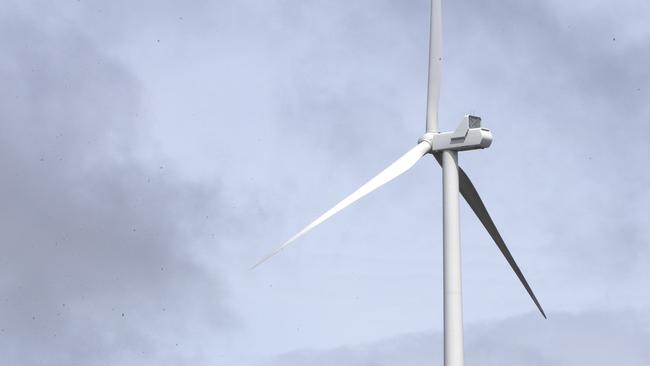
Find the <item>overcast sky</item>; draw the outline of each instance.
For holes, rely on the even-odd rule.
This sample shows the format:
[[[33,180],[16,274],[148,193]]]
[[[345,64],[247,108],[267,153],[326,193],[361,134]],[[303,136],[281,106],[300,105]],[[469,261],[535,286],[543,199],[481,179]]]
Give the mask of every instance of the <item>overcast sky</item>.
[[[282,366],[442,365],[441,172],[431,156],[425,158],[408,173],[341,213],[262,267],[249,272],[251,265],[413,146],[424,131],[430,1],[363,0],[83,1],[7,1],[0,3],[0,359],[2,365],[206,365]],[[650,4],[646,1],[456,1],[443,1],[444,47],[440,129],[452,131],[467,113],[480,116],[495,136],[490,149],[461,153],[459,162],[475,183],[502,234],[550,319],[543,319],[467,205],[461,204],[464,304],[467,364],[589,365],[646,365],[650,363],[650,188],[648,129],[650,108]]]

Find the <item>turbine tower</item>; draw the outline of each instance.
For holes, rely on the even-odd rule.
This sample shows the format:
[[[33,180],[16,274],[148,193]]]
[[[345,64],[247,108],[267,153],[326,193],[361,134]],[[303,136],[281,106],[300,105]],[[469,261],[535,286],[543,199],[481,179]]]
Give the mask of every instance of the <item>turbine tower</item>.
[[[458,151],[482,149],[491,146],[492,136],[490,130],[481,126],[481,118],[467,114],[453,132],[438,132],[438,109],[440,89],[442,58],[442,17],[441,0],[431,0],[431,13],[428,84],[426,124],[426,132],[418,141],[417,145],[357,190],[320,216],[251,268],[255,268],[294,242],[312,229],[361,198],[404,173],[412,167],[425,155],[431,153],[442,167],[443,179],[443,259],[444,355],[444,366],[460,366],[464,365],[460,234],[459,207],[459,192],[465,200],[488,232],[542,315],[546,319],[544,311],[497,229],[471,180],[458,164]]]

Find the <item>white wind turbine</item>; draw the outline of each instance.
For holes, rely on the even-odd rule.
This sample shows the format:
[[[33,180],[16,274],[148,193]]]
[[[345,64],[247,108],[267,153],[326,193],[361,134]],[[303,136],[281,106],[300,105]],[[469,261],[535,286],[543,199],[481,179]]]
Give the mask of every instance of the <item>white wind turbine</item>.
[[[488,148],[493,140],[490,130],[481,127],[481,118],[467,115],[454,132],[438,132],[438,108],[440,89],[442,54],[442,21],[441,0],[432,0],[431,14],[429,69],[426,128],[426,132],[418,141],[417,145],[369,181],[297,233],[277,249],[265,257],[251,268],[255,268],[291,244],[318,225],[361,198],[409,170],[424,155],[431,153],[442,167],[443,175],[443,249],[444,305],[444,366],[460,366],[464,365],[463,346],[463,326],[462,311],[459,200],[459,192],[477,216],[523,285],[542,315],[546,318],[544,311],[515,261],[492,220],[476,189],[467,175],[458,165],[458,151]]]

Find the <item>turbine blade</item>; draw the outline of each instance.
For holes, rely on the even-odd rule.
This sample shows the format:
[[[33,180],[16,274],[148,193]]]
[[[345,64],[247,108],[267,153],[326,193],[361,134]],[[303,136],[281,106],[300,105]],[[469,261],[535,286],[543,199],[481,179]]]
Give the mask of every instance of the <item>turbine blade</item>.
[[[350,195],[331,208],[292,237],[274,251],[255,264],[251,269],[255,268],[263,263],[281,251],[302,236],[337,213],[368,194],[402,174],[414,166],[419,159],[431,150],[429,142],[423,141],[409,151],[373,178]]]
[[[440,92],[442,61],[442,0],[431,0],[430,32],[429,59],[428,82],[427,110],[426,132],[438,132],[438,108]]]
[[[466,173],[459,166],[459,191],[486,229],[526,290],[540,312],[545,319],[547,318],[545,313],[523,274],[510,252],[496,227],[476,189]],[[434,154],[439,163],[442,163],[438,154]]]

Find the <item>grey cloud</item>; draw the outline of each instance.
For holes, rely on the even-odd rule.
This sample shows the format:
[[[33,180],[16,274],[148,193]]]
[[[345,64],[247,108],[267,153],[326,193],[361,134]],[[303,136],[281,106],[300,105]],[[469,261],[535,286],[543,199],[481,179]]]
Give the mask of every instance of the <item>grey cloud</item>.
[[[564,365],[587,364],[596,366],[616,364],[635,365],[646,365],[650,360],[648,312],[631,310],[624,312],[557,313],[547,321],[541,320],[536,313],[491,323],[467,327],[465,354],[467,364],[496,365]],[[267,364],[288,366],[292,365],[311,366],[328,365],[359,366],[408,365],[442,365],[442,336],[438,333],[415,333],[396,337],[370,344],[326,350],[305,350],[292,352],[278,357]]]
[[[410,143],[416,140],[421,129],[417,122],[424,116],[423,107],[426,82],[423,78],[426,65],[426,55],[422,46],[426,44],[426,29],[419,29],[417,20],[427,19],[426,13],[416,12],[421,8],[408,3],[398,6],[392,1],[362,1],[343,6],[319,2],[291,2],[290,9],[281,13],[282,25],[274,31],[283,54],[276,66],[286,77],[278,86],[282,91],[282,99],[278,101],[281,124],[290,126],[291,130],[315,137],[315,143],[337,156],[353,153],[372,155],[378,151],[365,148],[359,141],[386,141],[395,136],[406,137]],[[417,93],[421,93],[420,97],[412,97]],[[395,16],[386,17],[387,12]],[[409,140],[408,131],[413,133]]]
[[[71,27],[48,29],[46,25],[6,17],[0,19],[2,51],[0,58],[0,195],[0,351],[3,363],[16,365],[133,364],[160,362],[201,361],[200,346],[186,335],[212,335],[232,327],[234,319],[224,305],[224,290],[218,278],[195,261],[192,253],[203,243],[207,225],[219,227],[226,215],[215,208],[219,198],[205,187],[182,181],[162,158],[139,159],[137,149],[140,131],[139,83],[121,64],[100,51],[96,45]]]
[[[170,0],[156,1],[149,0],[121,1],[82,0],[65,3],[55,3],[41,0],[21,1],[9,0],[0,5],[0,10],[3,6],[8,14],[32,20],[42,25],[51,24],[60,24],[71,25],[83,29],[84,35],[101,42],[104,47],[118,45],[127,40],[144,36],[149,38],[150,42],[164,41],[167,37],[182,36],[203,32],[215,23],[220,24],[229,20],[225,16],[231,7],[228,1],[215,3],[203,0],[187,2]]]

